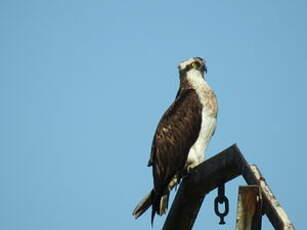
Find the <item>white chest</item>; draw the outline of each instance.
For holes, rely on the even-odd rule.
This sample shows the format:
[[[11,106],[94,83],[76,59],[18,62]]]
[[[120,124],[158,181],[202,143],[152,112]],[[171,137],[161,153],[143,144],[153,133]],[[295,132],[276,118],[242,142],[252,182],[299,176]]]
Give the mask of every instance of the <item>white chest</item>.
[[[186,165],[190,167],[194,167],[203,161],[204,161],[206,149],[211,138],[214,133],[216,127],[217,107],[217,102],[216,97],[213,91],[206,82],[201,75],[200,71],[196,71],[187,76],[189,81],[194,89],[195,89],[198,95],[200,100],[203,107],[202,112],[202,120],[200,132],[198,137],[196,141],[189,151],[188,159],[187,160]]]

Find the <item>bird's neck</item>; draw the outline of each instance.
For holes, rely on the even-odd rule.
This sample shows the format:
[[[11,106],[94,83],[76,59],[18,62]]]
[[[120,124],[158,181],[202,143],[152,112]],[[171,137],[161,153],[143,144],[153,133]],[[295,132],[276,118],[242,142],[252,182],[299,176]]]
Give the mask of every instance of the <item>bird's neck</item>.
[[[206,89],[209,90],[211,89],[205,79],[203,73],[195,69],[192,69],[186,73],[186,79],[188,83],[192,88],[196,89],[200,87],[206,90]]]

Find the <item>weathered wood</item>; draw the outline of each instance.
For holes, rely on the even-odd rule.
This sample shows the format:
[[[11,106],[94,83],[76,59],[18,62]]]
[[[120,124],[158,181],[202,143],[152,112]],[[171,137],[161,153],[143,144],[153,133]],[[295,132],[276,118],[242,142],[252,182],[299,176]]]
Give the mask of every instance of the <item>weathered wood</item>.
[[[284,210],[281,206],[277,199],[276,199],[265,179],[256,165],[250,165],[251,170],[255,176],[260,187],[262,192],[262,194],[264,201],[264,211],[267,215],[270,221],[275,228],[275,229],[290,230],[294,230],[295,228]]]
[[[233,145],[194,168],[190,174],[184,178],[179,188],[171,208],[164,224],[163,230],[188,230],[192,229],[194,223],[202,203],[206,194],[220,185],[231,180],[240,175],[242,175],[248,184],[260,184],[262,176],[258,177],[247,162],[236,145]],[[279,206],[274,205],[269,201],[271,196],[266,193],[262,193],[263,199],[263,209],[275,229],[290,230],[294,229],[294,227],[289,220],[285,222],[286,215],[279,216],[284,213],[281,212]]]
[[[279,203],[276,199],[269,187],[266,183],[264,178],[261,174],[259,169],[254,165],[247,165],[242,172],[242,175],[248,184],[259,184],[261,188],[263,201],[263,211],[267,216],[274,228],[280,230],[294,230],[295,228],[294,226],[289,219],[287,215]]]
[[[259,185],[250,185],[246,186],[239,186],[238,199],[237,207],[236,230],[260,230],[261,228],[262,206],[262,197]]]

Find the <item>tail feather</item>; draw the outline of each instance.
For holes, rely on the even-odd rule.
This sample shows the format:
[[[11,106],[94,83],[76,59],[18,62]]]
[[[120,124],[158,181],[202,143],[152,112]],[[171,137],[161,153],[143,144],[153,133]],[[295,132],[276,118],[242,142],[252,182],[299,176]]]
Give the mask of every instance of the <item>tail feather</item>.
[[[163,195],[160,200],[159,209],[157,211],[158,214],[161,215],[165,214],[168,208],[169,193],[168,193],[164,195]]]
[[[154,197],[152,204],[153,204],[152,210],[151,221],[151,225],[153,225],[154,218],[156,213],[161,216],[161,215],[165,214],[168,208],[169,192],[159,197]]]
[[[168,208],[169,192],[165,194],[160,197],[155,194],[153,190],[148,194],[147,194],[143,200],[141,200],[133,211],[132,215],[136,218],[137,218],[140,216],[152,205],[151,224],[153,225],[154,218],[156,213],[159,215],[161,215],[165,214]]]
[[[153,191],[150,192],[150,193],[145,196],[143,200],[141,200],[133,211],[132,215],[137,219],[140,216],[152,205],[152,201]]]

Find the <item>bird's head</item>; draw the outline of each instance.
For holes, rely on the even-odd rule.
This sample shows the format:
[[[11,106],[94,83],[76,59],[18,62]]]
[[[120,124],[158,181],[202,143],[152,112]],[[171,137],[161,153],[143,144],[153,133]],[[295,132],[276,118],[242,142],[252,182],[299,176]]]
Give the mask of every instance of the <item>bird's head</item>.
[[[205,72],[206,74],[207,72],[206,61],[199,57],[194,57],[189,59],[188,59],[180,63],[178,67],[179,69],[180,76],[186,76],[189,71],[199,71],[203,77]]]

